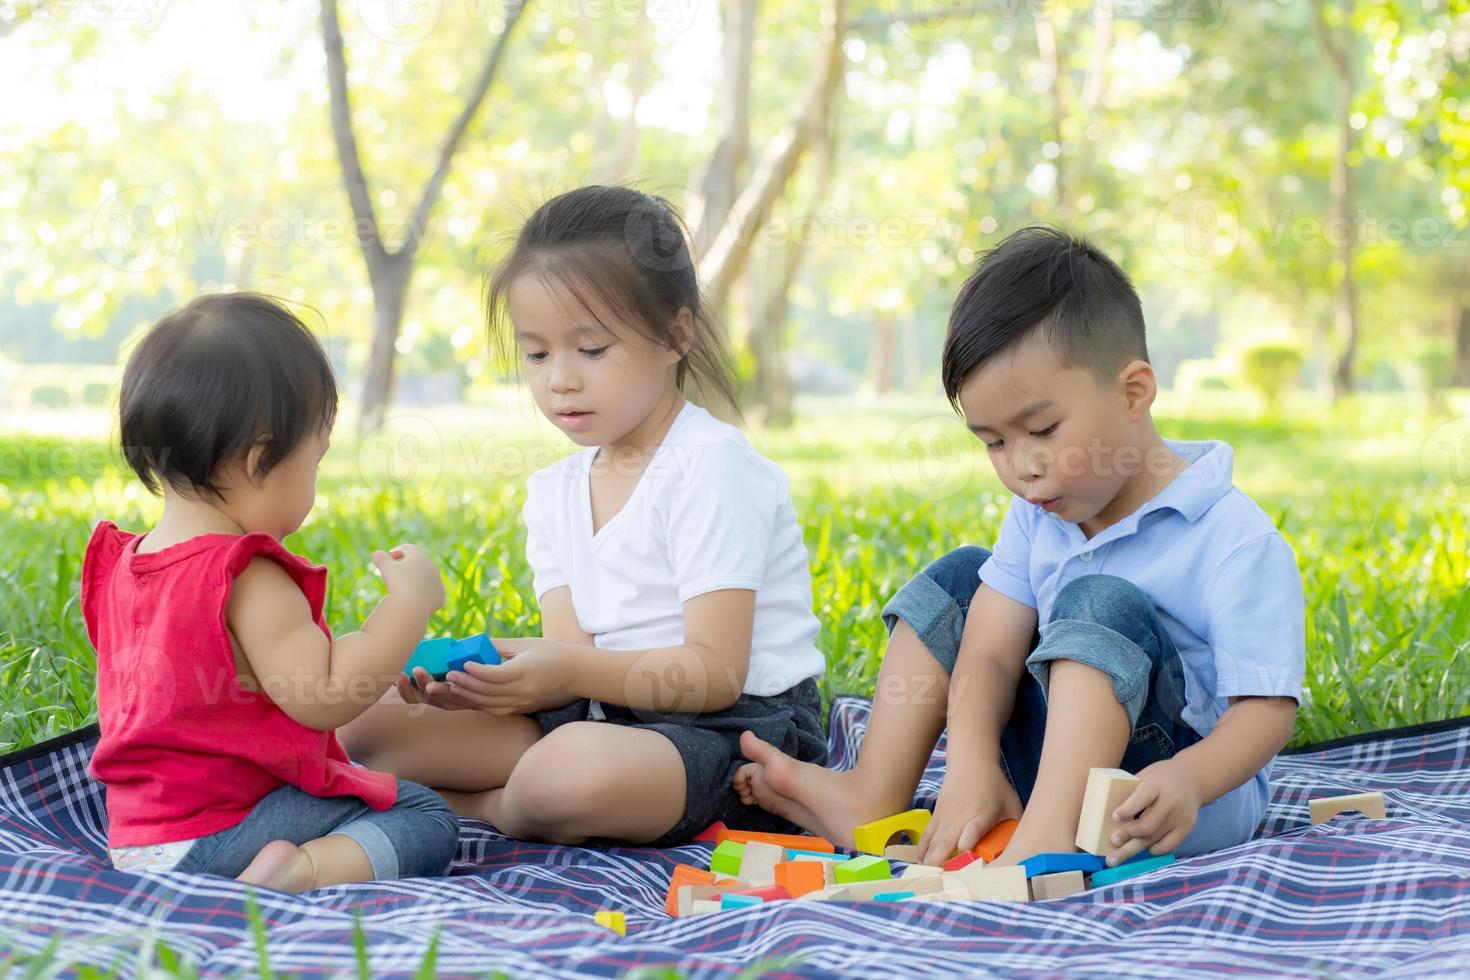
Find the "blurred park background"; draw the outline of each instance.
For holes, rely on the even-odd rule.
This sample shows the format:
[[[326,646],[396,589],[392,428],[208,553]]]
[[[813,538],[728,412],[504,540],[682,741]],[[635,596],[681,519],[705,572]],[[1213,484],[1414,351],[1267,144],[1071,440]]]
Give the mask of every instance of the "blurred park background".
[[[486,347],[482,281],[524,217],[548,196],[590,182],[624,182],[668,198],[685,213],[704,283],[737,351],[745,422],[754,442],[790,472],[811,555],[829,693],[870,693],[883,641],[879,607],[921,565],[959,542],[991,543],[1008,497],[938,389],[939,352],[954,291],[982,251],[1025,223],[1050,222],[1091,238],[1130,272],[1143,298],[1162,393],[1155,410],[1165,436],[1231,441],[1238,484],[1269,510],[1296,549],[1308,591],[1308,690],[1296,742],[1470,711],[1470,0],[764,0],[321,0],[226,4],[193,0],[0,0],[0,586],[0,749],[25,745],[92,719],[92,657],[75,603],[81,553],[97,518],[144,530],[160,509],[122,469],[112,439],[120,364],[143,326],[201,291],[251,288],[298,303],[332,355],[346,399],[315,514],[287,545],[332,569],[329,615],[335,630],[354,629],[381,592],[366,559],[373,547],[414,539],[441,561],[451,590],[435,630],[513,635],[538,629],[518,517],[526,475],[570,450]]]

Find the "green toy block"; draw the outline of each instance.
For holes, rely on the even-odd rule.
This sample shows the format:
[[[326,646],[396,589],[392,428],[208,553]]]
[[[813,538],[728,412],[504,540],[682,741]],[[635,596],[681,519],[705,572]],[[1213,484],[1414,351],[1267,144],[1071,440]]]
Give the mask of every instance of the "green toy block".
[[[1094,872],[1091,876],[1091,886],[1095,888],[1119,882],[1175,863],[1175,855],[1171,853],[1142,860],[1131,860],[1120,865]]]
[[[733,878],[738,877],[743,859],[745,847],[743,843],[727,840],[717,845],[712,854],[710,864],[710,871],[720,876]]]
[[[874,855],[862,855],[836,865],[834,874],[837,883],[844,884],[866,881],[886,880],[892,877],[890,864],[887,859]]]

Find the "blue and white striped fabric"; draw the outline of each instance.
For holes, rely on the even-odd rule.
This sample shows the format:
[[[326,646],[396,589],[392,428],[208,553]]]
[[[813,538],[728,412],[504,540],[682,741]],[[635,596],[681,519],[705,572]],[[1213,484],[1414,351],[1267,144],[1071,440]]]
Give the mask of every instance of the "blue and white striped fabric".
[[[1469,718],[1328,743],[1277,761],[1273,803],[1255,841],[1201,856],[1114,886],[1046,903],[783,903],[675,920],[662,911],[667,881],[675,863],[706,864],[710,846],[697,844],[668,850],[567,848],[512,842],[479,824],[465,823],[458,862],[451,877],[336,887],[299,897],[266,892],[259,899],[273,969],[303,975],[354,973],[353,921],[360,916],[374,976],[416,971],[436,930],[442,975],[617,976],[643,967],[698,977],[730,976],[755,965],[772,975],[910,976],[1065,974],[1169,978],[1224,973],[1424,978],[1470,975],[1470,722]],[[134,973],[140,947],[160,939],[208,976],[256,972],[257,961],[242,887],[226,879],[177,874],[127,874],[106,865],[101,790],[85,773],[96,729],[85,729],[0,760],[0,945],[37,952],[56,938],[66,960]],[[1390,802],[1386,821],[1345,814],[1325,826],[1308,825],[1308,798],[1382,789]],[[832,766],[850,765],[865,729],[869,705],[843,697],[831,709]],[[605,907],[627,912],[626,939],[594,924],[592,914]],[[942,742],[919,791],[919,805],[932,805],[943,764]]]

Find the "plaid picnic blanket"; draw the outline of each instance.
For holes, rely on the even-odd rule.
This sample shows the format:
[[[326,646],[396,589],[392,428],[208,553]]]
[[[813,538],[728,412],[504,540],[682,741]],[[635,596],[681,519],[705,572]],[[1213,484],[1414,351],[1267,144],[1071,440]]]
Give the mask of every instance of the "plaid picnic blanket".
[[[662,911],[667,881],[675,863],[708,863],[707,843],[665,850],[572,848],[514,842],[477,823],[464,824],[460,853],[451,877],[332,887],[300,897],[268,892],[258,896],[273,970],[301,974],[355,973],[354,916],[360,916],[373,975],[414,973],[437,929],[440,974],[536,977],[671,970],[696,977],[731,976],[753,967],[773,975],[913,976],[1065,974],[1170,978],[1219,973],[1401,977],[1466,976],[1470,971],[1470,722],[1467,718],[1323,743],[1281,756],[1274,768],[1274,799],[1255,840],[1114,885],[1048,903],[782,903],[677,920]],[[255,973],[257,962],[242,885],[204,875],[119,873],[106,864],[102,791],[84,770],[97,733],[93,726],[0,759],[0,946],[37,952],[56,939],[66,961],[134,972],[139,951],[153,936],[189,958],[203,976]],[[1373,821],[1354,814],[1312,827],[1307,816],[1308,798],[1368,790],[1385,791],[1390,818]],[[869,703],[844,696],[831,709],[832,766],[851,765],[866,727]],[[945,758],[941,741],[915,799],[932,806]],[[624,939],[592,922],[598,909],[625,910],[629,932]]]

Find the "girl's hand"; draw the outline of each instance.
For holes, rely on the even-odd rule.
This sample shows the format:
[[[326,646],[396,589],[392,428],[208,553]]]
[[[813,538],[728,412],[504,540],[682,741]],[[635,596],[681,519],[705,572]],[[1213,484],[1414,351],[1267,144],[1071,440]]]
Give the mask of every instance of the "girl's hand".
[[[983,835],[1003,819],[1011,818],[1019,819],[1022,813],[1021,799],[997,764],[975,774],[951,771],[941,787],[932,818],[919,844],[919,863],[936,866],[942,864],[959,852],[974,847]]]
[[[541,638],[497,638],[491,640],[502,659],[502,663],[494,665],[467,663],[464,671],[451,671],[447,676],[447,685],[429,684],[430,688],[448,687],[445,706],[472,707],[493,715],[527,714],[567,702],[567,694],[575,673],[576,653],[560,641]],[[436,692],[429,690],[431,704]]]

